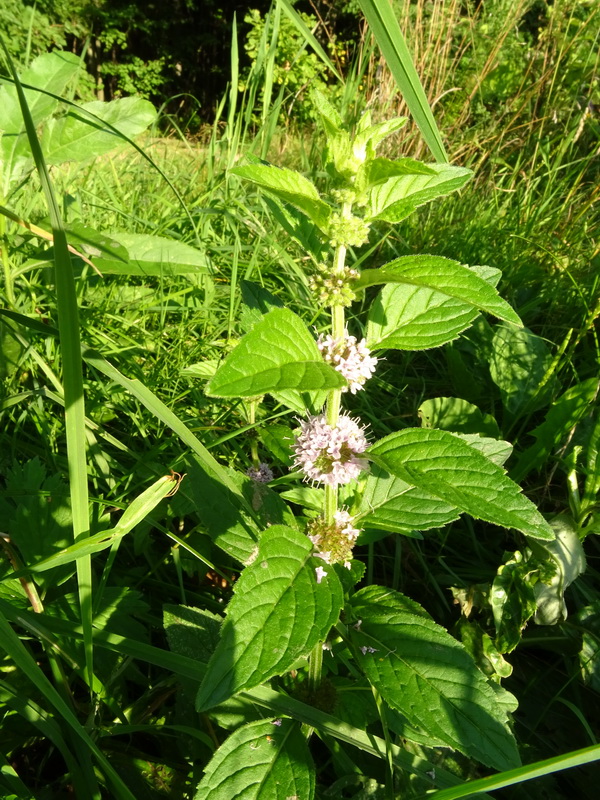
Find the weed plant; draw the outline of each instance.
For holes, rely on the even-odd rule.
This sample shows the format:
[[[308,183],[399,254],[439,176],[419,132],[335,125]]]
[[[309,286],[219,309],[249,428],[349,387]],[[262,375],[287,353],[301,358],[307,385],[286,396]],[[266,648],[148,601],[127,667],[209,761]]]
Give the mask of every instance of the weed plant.
[[[364,335],[380,360],[364,391],[344,393],[345,412],[366,424],[371,445],[409,435],[446,443],[479,442],[493,458],[506,458],[508,474],[551,522],[556,539],[546,543],[547,525],[538,515],[528,537],[489,523],[489,511],[464,507],[455,476],[448,482],[468,514],[445,525],[406,524],[407,508],[377,519],[374,485],[392,465],[377,462],[380,443],[371,447],[372,464],[359,483],[339,486],[339,502],[362,526],[350,571],[313,555],[304,527],[334,514],[332,488],[323,512],[323,484],[303,483],[290,451],[300,420],[319,411],[289,393],[308,386],[251,387],[251,395],[220,399],[228,374],[249,371],[251,382],[293,327],[308,372],[339,383],[339,373],[320,358],[313,334],[328,332],[329,315],[309,281],[319,263],[338,264],[343,241],[329,251],[321,204],[345,217],[343,191],[365,167],[344,166],[343,144],[358,133],[349,80],[338,103],[349,125],[322,99],[310,100],[322,127],[309,134],[277,129],[286,89],[269,90],[275,54],[266,36],[243,95],[234,80],[205,146],[145,134],[138,147],[55,166],[50,175],[59,204],[48,214],[40,190],[50,191],[42,170],[4,189],[3,267],[7,265],[2,322],[3,387],[0,460],[3,488],[0,510],[5,552],[0,590],[3,791],[7,797],[234,797],[228,775],[245,775],[254,756],[265,782],[254,797],[280,797],[268,780],[294,780],[282,796],[460,797],[483,791],[506,797],[592,797],[596,735],[598,677],[597,512],[597,309],[595,39],[597,8],[557,3],[547,20],[523,4],[510,12],[526,27],[509,27],[495,2],[492,36],[482,39],[484,5],[459,15],[458,4],[409,4],[422,41],[411,41],[432,102],[467,75],[472,103],[450,92],[433,105],[443,112],[445,144],[456,159],[476,172],[470,186],[392,223],[370,219],[369,241],[347,247],[347,263],[362,272],[345,323],[359,341]],[[395,349],[393,336],[411,326],[387,324],[405,284],[372,287],[369,277],[413,262],[422,251],[463,264],[488,264],[503,271],[500,288],[528,328],[513,327],[483,316],[441,349]],[[276,556],[286,563],[304,547],[298,572],[307,582],[292,617],[306,628],[304,645],[274,666],[265,665],[267,648],[251,635],[245,671],[226,649],[263,600],[265,563]],[[455,719],[433,730],[397,669],[411,637],[396,642],[400,624],[425,627],[406,669],[428,664],[431,686],[440,689],[431,636],[463,661],[458,683],[494,700],[475,704],[476,744]],[[74,310],[80,317],[85,417],[64,420],[63,409],[77,404],[76,380],[66,364],[65,341],[71,342],[71,369],[79,349]],[[407,125],[378,145],[389,161],[426,152]],[[341,581],[346,612],[334,629],[305,613],[312,596],[334,613],[340,598]],[[384,80],[365,92],[375,120],[391,115]],[[276,630],[289,631],[287,598],[268,598]],[[468,170],[429,164],[404,161],[404,168],[465,177]],[[265,461],[274,474],[268,485],[243,475]],[[73,469],[86,450],[89,500]],[[438,48],[449,25],[466,34]],[[524,769],[473,780],[516,765],[516,744]],[[77,255],[60,249],[62,227]],[[337,389],[329,384],[328,414],[334,413]],[[275,184],[293,171],[288,195]],[[526,50],[535,55],[524,65],[511,55]],[[381,616],[393,598],[393,625]],[[263,550],[246,567],[257,537]],[[353,81],[366,73],[364,60],[352,71]],[[279,9],[264,28],[272,37]],[[395,672],[386,678],[379,651]],[[220,694],[241,692],[215,708]],[[277,340],[264,352],[264,340],[275,331]],[[591,108],[577,105],[588,90]],[[327,637],[334,655],[319,649]],[[68,268],[76,275],[69,296]]]

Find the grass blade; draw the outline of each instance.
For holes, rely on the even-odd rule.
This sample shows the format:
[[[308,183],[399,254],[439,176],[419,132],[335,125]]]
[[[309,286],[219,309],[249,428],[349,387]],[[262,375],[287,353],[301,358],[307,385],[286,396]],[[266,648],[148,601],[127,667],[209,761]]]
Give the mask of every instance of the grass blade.
[[[135,800],[134,796],[123,782],[101,751],[77,719],[24,646],[5,618],[0,611],[0,640],[3,649],[13,661],[16,666],[42,693],[47,700],[66,724],[96,758],[112,785],[115,793],[115,797],[119,800]]]
[[[370,28],[391,71],[407,105],[426,143],[437,161],[448,162],[448,158],[436,123],[420,80],[392,7],[388,0],[359,0],[359,5],[365,16]]]
[[[63,362],[63,373],[67,453],[72,511],[73,533],[75,542],[90,535],[87,473],[84,395],[80,337],[76,288],[63,221],[23,89],[6,47],[2,41],[8,66],[12,74],[19,101],[29,143],[45,197],[51,222],[54,241],[55,278],[60,348]],[[93,686],[92,597],[91,561],[89,556],[77,562],[77,576],[85,655],[89,684]]]
[[[483,791],[491,791],[547,775],[555,772],[600,760],[600,745],[593,745],[588,747],[521,767],[476,780],[466,782],[461,786],[441,790],[427,795],[427,800],[457,800],[464,797],[471,797],[476,793]]]
[[[293,7],[289,0],[278,0],[283,11],[318,56],[342,84],[344,80],[324,50],[298,13]]]

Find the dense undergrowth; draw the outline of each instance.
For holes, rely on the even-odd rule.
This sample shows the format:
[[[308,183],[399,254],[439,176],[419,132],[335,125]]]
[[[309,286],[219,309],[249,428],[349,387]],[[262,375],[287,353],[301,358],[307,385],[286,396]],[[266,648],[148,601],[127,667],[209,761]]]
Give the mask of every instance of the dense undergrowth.
[[[306,513],[288,448],[298,411],[268,396],[262,404],[214,398],[203,391],[218,362],[232,352],[252,314],[269,296],[322,332],[329,321],[309,285],[306,250],[281,232],[286,209],[229,171],[248,153],[299,171],[323,191],[333,187],[324,156],[325,138],[313,100],[305,92],[300,122],[286,116],[297,84],[274,83],[281,6],[270,13],[242,94],[234,84],[200,142],[174,126],[166,137],[147,108],[140,107],[138,146],[103,147],[77,158],[51,161],[51,176],[70,244],[88,259],[71,256],[84,357],[85,428],[91,531],[130,529],[92,556],[93,664],[83,610],[84,560],[66,559],[45,572],[28,570],[72,543],[73,515],[69,491],[70,454],[65,447],[65,366],[57,332],[60,324],[43,182],[32,168],[11,181],[4,171],[0,221],[4,281],[0,339],[3,392],[0,398],[0,521],[5,557],[0,563],[1,787],[7,797],[123,797],[94,748],[102,752],[124,786],[137,798],[192,798],[214,750],[243,722],[280,713],[256,697],[201,714],[193,709],[200,678],[190,664],[214,647],[215,630],[202,628],[185,606],[221,614],[241,573],[241,565],[213,541],[224,511],[193,457],[192,433],[221,465],[245,471],[258,457],[273,469],[271,488],[287,496],[296,515]],[[600,12],[594,3],[504,1],[491,3],[398,3],[397,12],[443,134],[451,163],[471,168],[475,179],[460,192],[435,201],[393,225],[373,221],[367,243],[348,249],[352,264],[376,267],[399,257],[427,253],[502,270],[500,290],[527,326],[518,332],[480,315],[471,328],[442,349],[385,350],[367,391],[349,396],[345,407],[367,424],[372,441],[410,426],[481,434],[513,444],[507,471],[563,536],[564,548],[556,552],[551,602],[541,609],[530,539],[466,515],[417,539],[373,527],[359,538],[354,555],[366,568],[362,586],[382,585],[411,597],[467,647],[481,669],[517,697],[514,731],[524,765],[597,743],[600,619],[596,493],[600,487],[597,398],[600,353],[596,325],[600,306],[598,222]],[[418,770],[396,768],[391,786],[385,762],[360,744],[353,748],[315,720],[302,720],[320,732],[310,743],[317,770],[317,797],[421,797],[432,787]],[[368,106],[376,122],[406,111],[366,30],[341,82],[326,74],[333,101],[351,127]],[[409,754],[469,781],[490,771],[425,736],[403,737],[369,716],[370,705],[338,700],[341,721],[386,738]],[[547,799],[596,796],[592,764],[497,790],[495,797]],[[433,162],[411,122],[377,151],[389,159],[410,156]],[[371,286],[347,314],[350,331],[360,337],[376,291]],[[172,496],[138,497],[171,471],[185,476]],[[272,686],[318,707],[319,702],[294,686],[303,664]],[[159,237],[193,248],[169,255],[156,240],[132,237]],[[129,264],[120,261],[113,240],[129,248]],[[298,25],[283,29],[310,50]],[[340,674],[339,697],[352,693],[351,681]],[[249,505],[260,504],[260,485],[249,489]],[[183,436],[169,412],[187,427]]]

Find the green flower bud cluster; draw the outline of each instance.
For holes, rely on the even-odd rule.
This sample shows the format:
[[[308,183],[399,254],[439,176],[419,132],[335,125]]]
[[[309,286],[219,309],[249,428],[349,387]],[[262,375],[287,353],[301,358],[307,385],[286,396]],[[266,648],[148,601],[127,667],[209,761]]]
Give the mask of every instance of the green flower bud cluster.
[[[337,212],[333,212],[330,219],[328,232],[331,244],[334,247],[344,246],[347,247],[356,247],[360,246],[368,241],[369,229],[369,225],[362,219],[353,215],[347,216]]]
[[[339,189],[332,189],[331,194],[332,198],[341,205],[348,204],[352,205],[356,200],[356,193],[354,189],[350,188],[341,188]]]
[[[351,288],[351,283],[359,277],[359,271],[346,266],[334,272],[327,264],[318,264],[318,273],[309,278],[309,286],[322,304],[328,306],[338,306],[349,307],[357,297]]]

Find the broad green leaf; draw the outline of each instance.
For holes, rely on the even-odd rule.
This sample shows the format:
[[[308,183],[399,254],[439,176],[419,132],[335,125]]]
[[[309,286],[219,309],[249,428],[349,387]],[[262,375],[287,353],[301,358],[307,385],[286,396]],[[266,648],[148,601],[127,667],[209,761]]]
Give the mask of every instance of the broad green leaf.
[[[503,405],[512,417],[517,418],[522,414],[537,410],[548,402],[554,381],[548,380],[547,373],[553,363],[552,355],[543,339],[535,335],[528,329],[503,324],[496,326],[492,344],[492,350],[489,365],[491,377],[500,390]]]
[[[524,627],[535,611],[534,585],[538,580],[537,570],[523,556],[520,551],[516,551],[498,570],[490,589],[490,600],[496,633],[495,644],[500,653],[509,653],[519,644]]]
[[[369,586],[356,594],[352,601],[353,615],[362,622],[348,629],[357,660],[370,681],[390,706],[401,712],[410,723],[472,758],[495,769],[505,769],[519,765],[518,749],[509,727],[505,709],[498,702],[495,693],[462,645],[454,639],[442,628],[422,613],[415,613],[402,595],[383,587]]]
[[[392,134],[403,128],[407,121],[407,117],[397,117],[372,124],[370,123],[371,117],[369,112],[365,112],[359,121],[356,134],[353,143],[353,149],[356,154],[362,155],[363,150],[367,158],[375,151],[378,145]]]
[[[405,284],[387,284],[373,302],[368,316],[367,339],[370,349],[393,348],[407,350],[418,350],[441,346],[457,338],[460,333],[470,326],[479,313],[479,309],[473,305],[433,289]],[[500,278],[500,271],[487,267],[474,267],[470,270],[494,287]]]
[[[504,440],[482,436],[478,434],[470,434],[454,432],[452,434],[461,439],[484,455],[488,459],[498,465],[503,466],[511,455],[513,450],[512,444]]]
[[[598,387],[598,378],[591,378],[570,388],[554,402],[547,413],[543,423],[530,432],[537,441],[521,454],[510,474],[514,481],[520,482],[533,470],[538,469],[542,466],[555,448],[561,443],[570,432],[586,415],[596,395]],[[594,470],[588,470],[588,474],[592,474]]]
[[[418,532],[441,527],[459,517],[460,511],[455,507],[383,470],[374,464],[366,479],[353,512],[362,527],[401,533],[418,538]],[[458,434],[468,445],[474,448],[499,465],[504,464],[512,452],[512,446],[506,442],[471,434]]]
[[[514,528],[534,538],[552,540],[554,536],[551,528],[536,508],[521,492],[520,487],[508,478],[504,470],[457,436],[445,431],[409,428],[387,436],[369,448],[368,454],[379,466],[410,484],[428,492],[476,518],[508,528]]]
[[[353,512],[360,527],[372,528],[416,536],[415,531],[422,531],[442,527],[460,516],[459,510],[453,505],[444,501],[428,492],[406,482],[376,465],[373,465],[367,478],[360,496],[359,505],[354,507]]]
[[[184,367],[179,374],[186,376],[208,380],[213,377],[220,363],[218,359],[208,359],[204,361]]]
[[[129,260],[128,250],[112,235],[102,233],[84,224],[75,222],[66,227],[67,239],[69,243],[88,257],[102,257],[108,260],[120,261],[125,265]]]
[[[289,490],[283,492],[279,495],[288,502],[296,504],[302,507],[311,509],[315,511],[321,512],[324,506],[324,490],[313,487],[301,485]]]
[[[258,433],[260,440],[270,453],[287,467],[291,467],[293,460],[293,455],[292,446],[294,442],[294,435],[292,430],[289,426],[281,424],[268,424],[259,428]]]
[[[15,87],[5,83],[0,89],[0,107],[2,111],[0,121],[0,174],[4,183],[4,196],[8,195],[10,184],[18,179],[24,169],[32,166],[32,156]],[[22,82],[42,89],[55,95],[60,95],[79,70],[81,66],[80,58],[68,52],[63,51],[43,54],[37,57],[21,75]],[[55,97],[32,90],[24,90],[34,125],[38,126],[53,113],[60,103]]]
[[[21,82],[56,95],[60,95],[75,76],[81,67],[81,59],[76,55],[66,51],[55,51],[38,56],[20,76]],[[2,110],[0,129],[4,134],[16,134],[25,130],[16,88],[8,83],[4,83],[0,88],[0,106]],[[58,100],[50,95],[30,89],[25,89],[24,92],[34,125],[38,126],[55,111],[59,104]]]
[[[499,434],[498,424],[491,415],[482,413],[478,407],[461,398],[449,397],[438,397],[426,401],[417,409],[423,428],[435,428],[468,434],[481,434],[488,437],[497,438]]]
[[[233,800],[290,800],[294,798],[309,800],[314,799],[315,783],[314,769],[306,738],[298,722],[287,719],[275,721],[263,720],[252,722],[234,732],[216,752],[206,768],[204,776],[197,789],[194,800]]]
[[[163,607],[163,624],[170,650],[174,652],[207,664],[218,643],[221,624],[221,618],[207,610],[180,605],[166,604]]]
[[[366,161],[364,169],[364,175],[363,179],[367,187],[373,186],[377,184],[383,183],[390,178],[394,178],[399,176],[420,174],[429,175],[435,175],[436,173],[432,167],[414,159],[406,157],[395,160],[388,159],[388,158],[379,157]]]
[[[288,527],[275,525],[262,532],[255,559],[245,568],[235,586],[234,595],[228,606],[220,643],[212,658],[197,697],[197,708],[201,711],[217,705],[243,689],[254,687],[274,676],[288,671],[300,657],[308,655],[313,646],[324,639],[332,625],[336,622],[343,602],[342,589],[333,567],[329,567],[321,583],[317,583],[315,568],[320,562],[312,557],[312,542],[303,534]]]
[[[495,288],[484,278],[479,276],[476,271],[455,261],[440,256],[426,255],[400,257],[377,269],[364,270],[353,286],[357,290],[380,283],[394,283],[405,284],[431,290],[459,301],[466,305],[491,314],[501,319],[520,325],[521,321],[510,305],[500,297]]]
[[[496,675],[501,678],[508,678],[512,673],[512,666],[498,650],[489,634],[485,632],[479,623],[469,621],[462,615],[453,628],[453,634],[457,636],[480,669],[487,676],[492,677]]]
[[[242,298],[242,309],[240,317],[240,324],[243,330],[247,332],[269,312],[272,308],[283,307],[283,303],[262,286],[251,281],[243,280],[240,283]]]
[[[292,390],[272,391],[273,398],[287,408],[291,409],[302,415],[313,415],[317,414],[322,410],[327,398],[327,390],[308,391]]]
[[[293,205],[305,214],[320,228],[325,231],[331,212],[330,207],[321,199],[317,190],[313,183],[298,172],[264,163],[235,167],[229,172],[250,181],[280,199]]]
[[[314,339],[300,318],[288,309],[276,308],[271,311],[247,333],[225,360],[206,387],[208,396],[223,397],[256,396],[288,389],[308,390],[341,388],[347,382],[338,372],[324,362]]]
[[[369,190],[365,218],[369,221],[379,220],[392,223],[396,223],[406,218],[419,207],[439,197],[443,197],[465,185],[472,176],[471,170],[465,168],[446,165],[430,165],[434,174],[422,175],[424,174],[401,175],[390,178],[383,183],[378,183]]]
[[[100,257],[95,258],[94,263],[103,274],[162,276],[193,273],[208,273],[209,263],[205,253],[183,242],[155,235],[118,232],[107,236],[118,246],[109,254],[105,249]],[[126,249],[128,260],[123,260],[120,246]]]
[[[555,541],[542,544],[533,542],[532,549],[538,559],[544,559],[551,568],[551,576],[543,575],[540,581],[535,584],[534,590],[537,607],[534,619],[537,624],[546,625],[553,625],[567,620],[568,612],[564,597],[565,590],[586,568],[586,559],[582,544],[579,538],[577,528],[569,515],[560,515],[552,520],[551,525],[556,535]]]
[[[141,98],[132,96],[113,100],[109,102],[95,101],[83,104],[78,109],[70,106],[67,115],[51,119],[44,129],[41,141],[43,151],[48,164],[58,164],[70,161],[82,161],[102,155],[125,143],[123,136],[132,138],[146,130],[156,120],[156,110],[150,102]]]

